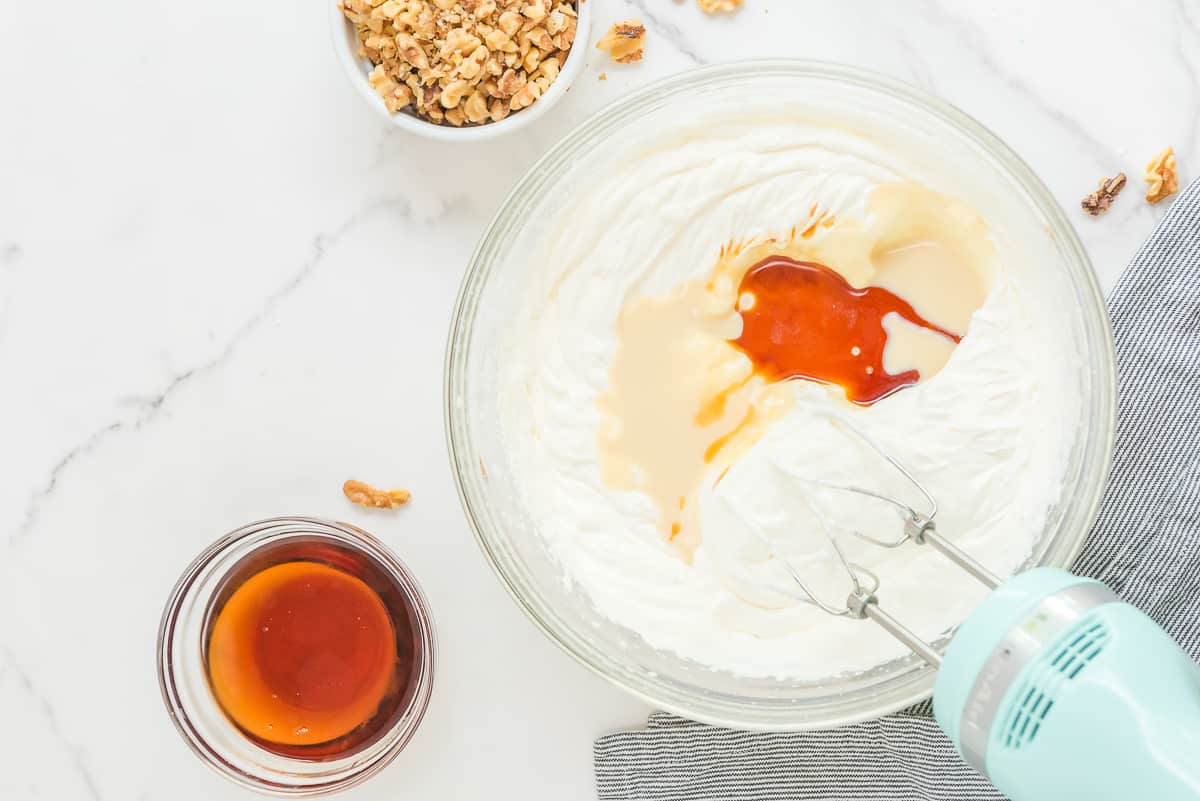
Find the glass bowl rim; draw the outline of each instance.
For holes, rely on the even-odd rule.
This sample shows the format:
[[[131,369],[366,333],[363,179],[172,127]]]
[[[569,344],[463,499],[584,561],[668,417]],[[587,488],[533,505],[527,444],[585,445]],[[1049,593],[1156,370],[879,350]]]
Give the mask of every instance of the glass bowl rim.
[[[933,117],[988,153],[1028,195],[1036,212],[1047,222],[1065,256],[1062,263],[1085,292],[1084,304],[1093,315],[1088,325],[1099,324],[1094,366],[1097,370],[1095,434],[1085,444],[1083,462],[1094,462],[1092,483],[1083,497],[1076,497],[1078,530],[1052,539],[1039,564],[1070,565],[1082,550],[1103,500],[1115,445],[1117,408],[1116,355],[1104,296],[1091,262],[1075,230],[1053,195],[1024,159],[979,121],[954,105],[905,82],[871,70],[818,60],[775,58],[736,61],[695,68],[660,78],[603,106],[574,127],[537,158],[501,201],[472,253],[453,307],[444,360],[444,430],[458,495],[473,536],[491,568],[521,610],[557,646],[590,671],[650,705],[697,721],[734,728],[782,731],[833,727],[882,716],[927,700],[932,694],[935,672],[924,664],[908,687],[849,711],[850,704],[838,705],[842,712],[816,720],[766,720],[682,703],[653,692],[654,682],[638,683],[627,676],[611,674],[563,636],[532,606],[492,545],[470,497],[471,485],[479,480],[470,458],[468,425],[456,411],[456,391],[465,394],[466,366],[477,298],[493,267],[484,259],[524,197],[536,194],[533,190],[557,161],[635,115],[641,107],[665,94],[710,83],[768,73],[837,82],[896,97],[918,113]]]

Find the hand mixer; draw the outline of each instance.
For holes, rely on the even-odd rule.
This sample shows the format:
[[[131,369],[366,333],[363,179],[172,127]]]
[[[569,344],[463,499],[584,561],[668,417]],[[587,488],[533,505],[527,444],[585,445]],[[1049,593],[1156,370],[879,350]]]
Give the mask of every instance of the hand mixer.
[[[820,600],[794,566],[768,544],[809,600],[830,614],[873,620],[938,671],[933,698],[936,720],[965,759],[1014,801],[1102,801],[1106,799],[1169,801],[1200,799],[1200,667],[1149,617],[1121,600],[1103,584],[1052,568],[1036,568],[1003,582],[936,531],[937,502],[921,483],[874,440],[840,415],[825,411],[835,425],[843,426],[889,463],[929,503],[926,513],[873,489],[810,479],[804,481],[827,489],[868,497],[893,506],[903,518],[903,535],[890,541],[855,532],[877,546],[929,545],[993,590],[959,627],[942,658],[937,651],[883,609],[878,598],[880,580],[867,569],[851,563],[827,527],[824,532],[853,585],[848,598],[841,604]]]

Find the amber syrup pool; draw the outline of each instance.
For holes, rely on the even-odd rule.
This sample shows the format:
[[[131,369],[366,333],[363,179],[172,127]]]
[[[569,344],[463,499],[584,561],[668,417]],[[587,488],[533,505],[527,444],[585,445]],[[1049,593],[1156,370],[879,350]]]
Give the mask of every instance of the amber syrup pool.
[[[206,614],[204,660],[209,685],[224,714],[247,737],[268,751],[288,757],[317,760],[341,757],[375,742],[404,714],[412,700],[422,644],[416,634],[415,613],[404,591],[373,558],[352,548],[319,539],[294,538],[255,550],[232,569]]]

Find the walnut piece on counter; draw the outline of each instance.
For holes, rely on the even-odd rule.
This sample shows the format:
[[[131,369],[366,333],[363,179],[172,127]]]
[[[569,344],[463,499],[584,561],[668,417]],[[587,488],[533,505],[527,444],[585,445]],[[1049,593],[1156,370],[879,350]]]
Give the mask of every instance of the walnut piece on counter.
[[[1093,216],[1098,216],[1107,210],[1115,198],[1124,188],[1127,180],[1126,175],[1122,172],[1111,178],[1102,178],[1096,191],[1083,198],[1081,205],[1084,211]]]
[[[381,490],[362,482],[354,480],[347,480],[343,486],[343,492],[347,499],[359,505],[375,508],[388,509],[394,509],[406,504],[411,500],[411,493],[403,489]]]
[[[631,20],[614,24],[596,45],[597,49],[607,51],[612,59],[619,63],[630,63],[643,60],[646,29],[639,19]]]
[[[392,114],[410,107],[427,121],[457,126],[498,121],[538,100],[556,78],[574,43],[578,25],[576,0],[338,0],[338,7],[358,31],[358,54],[375,65],[368,79]]]
[[[1178,190],[1177,164],[1173,148],[1169,146],[1147,164],[1144,178],[1148,185],[1145,199],[1151,203],[1156,203]]]
[[[703,11],[710,14],[721,12],[731,12],[737,9],[745,0],[697,0],[698,4]]]

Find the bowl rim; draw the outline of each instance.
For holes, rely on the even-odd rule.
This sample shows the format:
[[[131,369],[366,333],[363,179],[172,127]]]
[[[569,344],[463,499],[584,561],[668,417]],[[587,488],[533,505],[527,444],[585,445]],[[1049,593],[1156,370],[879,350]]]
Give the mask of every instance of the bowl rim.
[[[811,59],[772,58],[735,61],[685,70],[653,81],[604,105],[573,128],[535,160],[505,196],[471,254],[453,309],[444,358],[444,428],[456,489],[471,531],[493,572],[522,611],[550,640],[591,672],[654,707],[704,723],[748,730],[797,731],[835,727],[887,715],[931,698],[936,671],[921,662],[912,679],[882,698],[877,693],[864,707],[851,712],[845,704],[818,720],[754,720],[725,711],[700,710],[646,689],[623,676],[606,671],[552,628],[521,592],[488,541],[471,500],[465,476],[477,466],[464,463],[464,444],[456,430],[456,367],[467,358],[472,299],[489,275],[481,259],[494,237],[506,211],[536,183],[545,168],[560,157],[560,152],[583,134],[618,123],[618,110],[637,105],[670,89],[683,88],[733,74],[780,71],[792,76],[841,82],[893,95],[950,125],[994,157],[1029,196],[1037,211],[1045,218],[1066,255],[1080,266],[1078,278],[1098,329],[1096,365],[1099,371],[1092,401],[1097,404],[1096,433],[1087,442],[1080,464],[1097,463],[1098,477],[1088,493],[1070,496],[1077,505],[1081,530],[1067,542],[1053,542],[1039,563],[1070,566],[1083,548],[1103,502],[1115,446],[1117,409],[1117,372],[1115,347],[1104,297],[1094,267],[1076,231],[1056,199],[1026,161],[982,123],[954,105],[905,82],[868,69]]]
[[[335,0],[324,0],[328,8],[330,38],[335,55],[346,77],[361,98],[380,115],[396,127],[432,140],[452,142],[484,141],[524,128],[542,116],[565,95],[586,64],[593,2],[582,0],[576,1],[577,21],[576,38],[558,75],[544,94],[528,107],[512,114],[500,121],[468,126],[457,127],[429,122],[405,110],[394,114],[388,112],[377,93],[370,87],[362,70],[363,62],[352,50],[347,33],[350,25]]]

